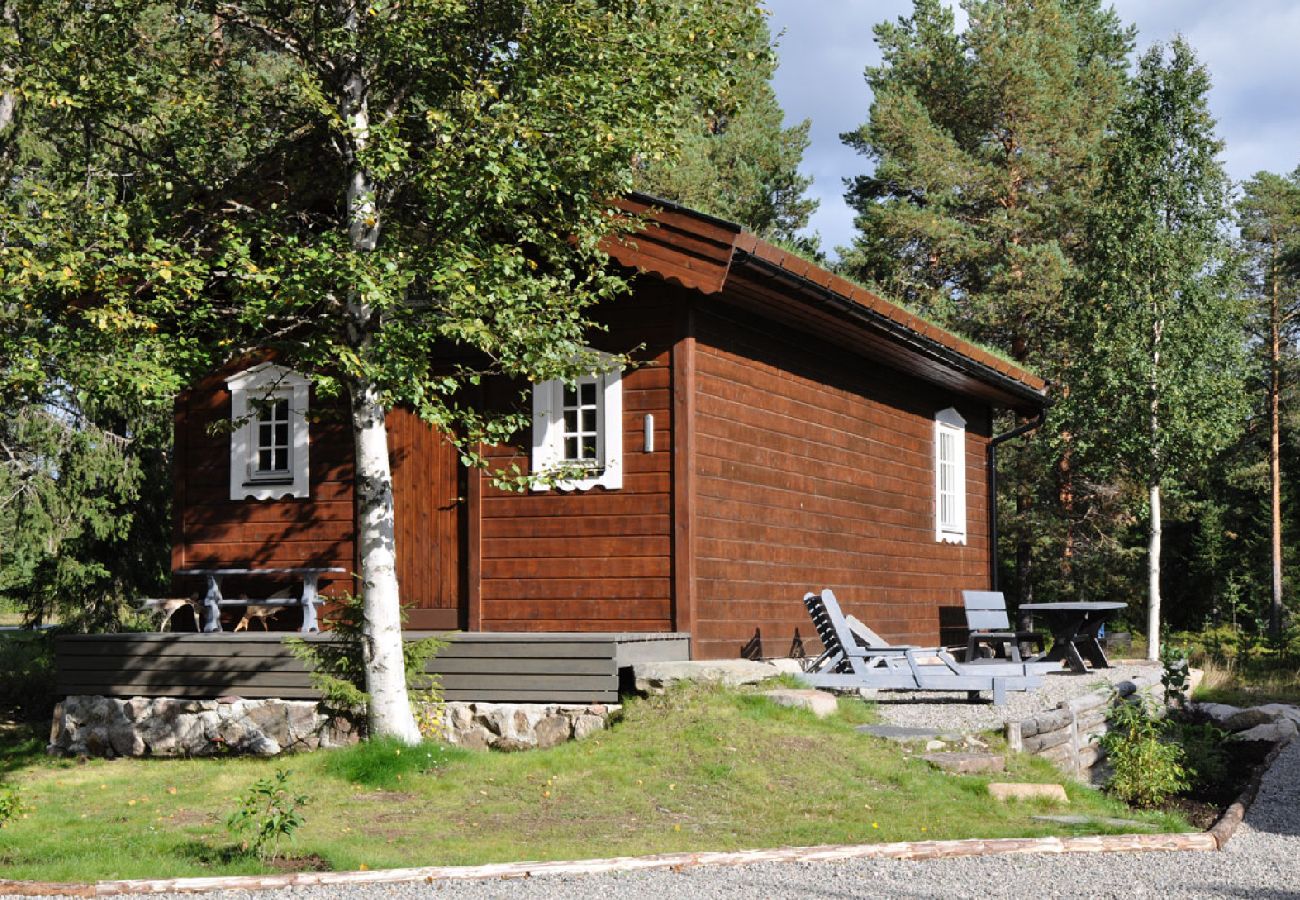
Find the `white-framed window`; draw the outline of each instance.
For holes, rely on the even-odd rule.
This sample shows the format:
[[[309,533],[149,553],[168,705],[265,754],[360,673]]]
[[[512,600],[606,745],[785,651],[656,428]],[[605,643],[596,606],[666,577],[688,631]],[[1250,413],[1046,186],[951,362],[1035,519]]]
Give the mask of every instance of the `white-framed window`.
[[[305,376],[284,367],[268,363],[252,367],[226,379],[231,395],[231,413],[235,426],[230,439],[230,496],[232,500],[253,499],[305,498],[309,496],[309,437],[307,420],[309,383]]]
[[[539,383],[533,390],[532,469],[535,474],[565,470],[589,473],[583,476],[563,479],[554,484],[560,490],[588,490],[597,486],[612,490],[622,488],[622,416],[621,371],[613,370],[581,377],[571,384],[556,380]]]
[[[934,414],[935,501],[936,541],[965,544],[967,539],[965,476],[965,419],[952,407]]]

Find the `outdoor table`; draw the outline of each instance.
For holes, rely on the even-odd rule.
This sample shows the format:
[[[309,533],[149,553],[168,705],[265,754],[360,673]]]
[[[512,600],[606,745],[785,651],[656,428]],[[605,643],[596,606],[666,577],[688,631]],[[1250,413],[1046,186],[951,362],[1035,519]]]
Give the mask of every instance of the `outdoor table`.
[[[1102,626],[1119,611],[1128,605],[1121,602],[1059,602],[1020,604],[1020,611],[1042,616],[1054,636],[1052,650],[1034,659],[1045,661],[1057,661],[1065,663],[1074,673],[1086,673],[1085,657],[1096,668],[1108,668],[1109,662],[1098,639]]]
[[[203,633],[221,632],[219,615],[221,606],[253,605],[266,606],[288,606],[300,604],[303,612],[302,633],[319,632],[315,606],[322,602],[318,594],[318,583],[321,575],[329,573],[346,573],[346,569],[338,567],[291,567],[287,568],[245,568],[183,569],[175,571],[175,575],[207,577],[207,591],[203,599]],[[222,578],[226,576],[260,576],[285,574],[301,576],[303,580],[303,590],[300,600],[253,600],[229,601],[223,600],[220,587]]]

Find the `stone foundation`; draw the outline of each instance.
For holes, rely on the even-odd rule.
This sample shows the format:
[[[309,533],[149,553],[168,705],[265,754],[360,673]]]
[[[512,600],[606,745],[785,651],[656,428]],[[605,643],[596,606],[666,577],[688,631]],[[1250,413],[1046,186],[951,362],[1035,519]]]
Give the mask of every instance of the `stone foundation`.
[[[344,746],[358,740],[347,720],[322,715],[314,701],[236,698],[213,700],[137,697],[126,699],[98,696],[76,695],[65,698],[55,708],[48,750],[53,754],[97,756],[206,756],[222,754],[272,756],[285,752]]]
[[[356,742],[359,736],[345,718],[323,715],[314,701],[233,698],[218,700],[137,697],[126,699],[75,694],[56,705],[48,748],[51,754],[106,757],[129,756],[207,756],[225,754],[265,756],[343,746]],[[581,739],[605,729],[612,715],[622,708],[614,705],[509,704],[453,702],[445,704],[442,723],[447,742],[470,749],[495,749],[511,751],[551,747],[571,739]]]
[[[444,726],[447,742],[469,749],[514,751],[552,747],[571,739],[580,740],[605,729],[610,719],[622,709],[620,705],[563,705],[450,702],[445,705]]]

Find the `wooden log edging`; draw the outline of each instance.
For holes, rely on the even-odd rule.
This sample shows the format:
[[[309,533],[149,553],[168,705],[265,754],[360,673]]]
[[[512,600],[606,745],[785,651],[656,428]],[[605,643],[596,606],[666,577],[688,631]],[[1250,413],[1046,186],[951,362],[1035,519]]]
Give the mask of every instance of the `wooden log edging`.
[[[1108,709],[1112,696],[1127,698],[1142,694],[1156,694],[1161,686],[1160,671],[1142,672],[1131,679],[1060,702],[1055,708],[1039,712],[1034,716],[1018,722],[1007,722],[1005,728],[1009,750],[1041,756],[1051,761],[1067,774],[1077,779],[1086,781],[1092,768],[1102,756],[1094,740],[1109,730]]]
[[[1223,848],[1234,835],[1256,797],[1265,777],[1281,753],[1289,744],[1293,738],[1288,738],[1277,743],[1267,755],[1236,800],[1227,808],[1217,821],[1206,833],[1214,837],[1219,849]]]
[[[1067,838],[972,839],[851,845],[831,845],[760,850],[693,852],[583,860],[526,862],[465,866],[444,866],[337,872],[306,872],[281,875],[267,875],[102,881],[91,884],[55,884],[0,880],[0,893],[27,895],[52,894],[91,897],[165,893],[192,893],[220,890],[262,890],[304,886],[459,881],[660,870],[678,870],[699,866],[738,866],[769,862],[827,862],[860,859],[889,859],[915,861],[1002,854],[1062,854],[1171,851],[1216,851],[1220,846],[1209,832],[1192,833],[1107,835]]]

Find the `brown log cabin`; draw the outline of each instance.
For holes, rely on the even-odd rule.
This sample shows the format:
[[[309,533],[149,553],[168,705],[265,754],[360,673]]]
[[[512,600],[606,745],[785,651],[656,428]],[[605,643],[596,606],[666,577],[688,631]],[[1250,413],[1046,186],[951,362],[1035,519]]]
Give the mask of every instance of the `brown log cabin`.
[[[693,658],[784,655],[818,649],[800,598],[808,589],[833,588],[844,606],[891,640],[929,645],[940,638],[941,610],[960,607],[960,590],[991,586],[988,447],[996,408],[1034,415],[1045,406],[1045,383],[1033,375],[730,223],[651,198],[633,198],[628,206],[652,210],[653,227],[610,248],[614,262],[635,272],[633,293],[598,313],[607,330],[591,340],[597,350],[632,353],[639,365],[625,372],[535,389],[533,433],[485,451],[494,464],[544,467],[564,460],[590,467],[591,477],[524,494],[499,490],[481,471],[467,471],[448,441],[411,414],[397,409],[387,418],[394,475],[399,575],[410,628],[477,632],[674,632],[688,634]],[[261,370],[212,376],[177,401],[174,569],[229,566],[334,566],[356,571],[350,433],[343,422],[303,418],[309,388],[289,377],[282,407],[270,407],[233,436],[209,430],[212,421],[238,415]],[[353,589],[351,577],[341,576],[325,592]]]

